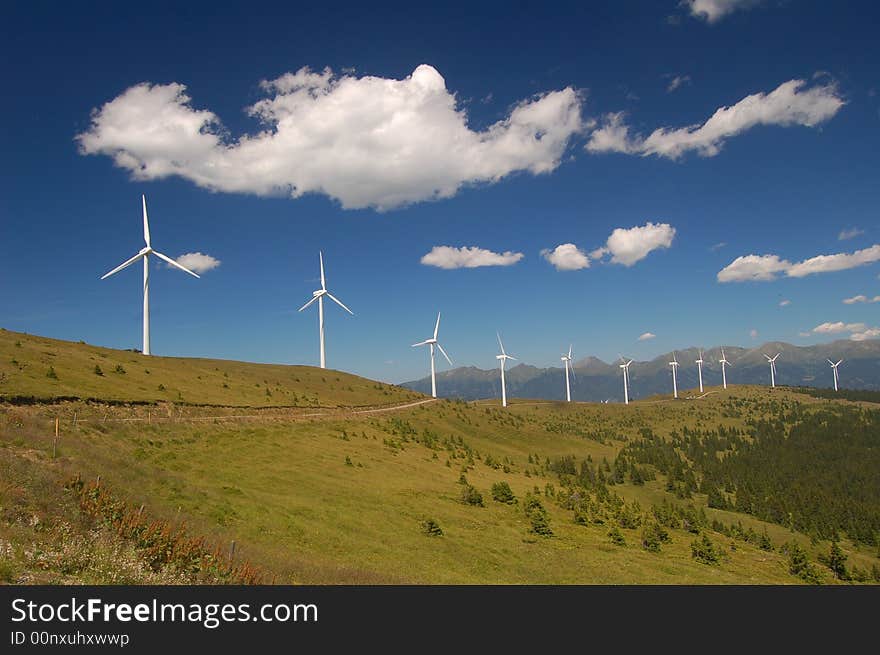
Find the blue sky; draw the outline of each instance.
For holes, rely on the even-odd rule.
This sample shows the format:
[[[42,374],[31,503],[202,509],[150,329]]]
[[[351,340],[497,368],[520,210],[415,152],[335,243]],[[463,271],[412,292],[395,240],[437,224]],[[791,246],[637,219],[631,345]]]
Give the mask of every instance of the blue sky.
[[[880,132],[880,64],[875,3],[664,1],[531,7],[508,3],[426,9],[416,5],[296,7],[289,3],[219,11],[212,5],[148,9],[136,17],[111,4],[83,9],[38,2],[9,9],[3,25],[2,183],[0,190],[0,327],[119,348],[141,347],[141,271],[135,266],[101,282],[98,278],[141,248],[140,194],[147,196],[154,247],[173,257],[199,252],[221,261],[198,280],[156,262],[151,273],[152,350],[155,354],[317,364],[317,312],[296,313],[318,285],[318,249],[324,250],[329,289],[356,313],[327,307],[327,366],[397,383],[427,374],[427,353],[409,346],[430,336],[437,310],[444,312],[439,338],[457,365],[495,366],[497,328],[510,352],[532,365],[555,365],[570,342],[577,358],[592,354],[609,361],[620,352],[643,360],[674,348],[783,340],[798,344],[880,334],[880,222],[877,211]],[[470,260],[508,264],[449,269],[420,263],[437,246],[478,248],[496,254]],[[555,260],[563,268],[590,262],[587,268],[560,270],[541,254],[564,244],[577,256]]]

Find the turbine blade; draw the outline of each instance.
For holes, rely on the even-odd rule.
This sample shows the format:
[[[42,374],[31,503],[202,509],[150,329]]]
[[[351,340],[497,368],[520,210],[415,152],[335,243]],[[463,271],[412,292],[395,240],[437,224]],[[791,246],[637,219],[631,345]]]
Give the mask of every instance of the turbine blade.
[[[354,316],[354,313],[338,299],[328,292],[326,295],[330,298],[349,313]]]
[[[843,359],[839,360],[835,366],[840,365],[838,364],[842,363],[843,360],[841,360]]]
[[[440,312],[438,312],[438,315],[433,336],[434,339],[437,339],[439,327],[440,317]]]
[[[513,357],[514,356],[507,355],[507,358],[513,360],[518,361],[517,358]]]
[[[446,358],[450,365],[453,365],[452,360],[451,360],[446,352],[443,348],[438,342],[437,344],[436,344],[440,351],[444,356]]]
[[[152,251],[156,256],[165,261],[169,264],[197,278],[200,278],[200,276],[192,271],[188,269],[169,257],[157,251]]]
[[[320,273],[322,289],[326,291],[325,276],[323,262],[323,256],[321,251],[319,251]]]
[[[151,247],[150,236],[146,203],[145,199],[145,195],[142,194],[143,219],[144,229],[144,235],[145,243],[147,247]]]
[[[830,365],[835,366],[835,365],[830,359],[826,359]]]
[[[428,342],[426,339],[425,341],[419,342],[415,344],[412,344],[411,348],[412,347],[416,347],[428,344]]]
[[[120,271],[134,263],[138,261],[145,256],[145,253],[139,253],[112,270],[101,277],[102,280]]]
[[[315,296],[310,300],[297,311],[302,311],[311,305],[318,300],[320,296]]]
[[[503,345],[500,335],[500,333],[496,332],[496,333],[501,351],[502,355],[506,355]]]

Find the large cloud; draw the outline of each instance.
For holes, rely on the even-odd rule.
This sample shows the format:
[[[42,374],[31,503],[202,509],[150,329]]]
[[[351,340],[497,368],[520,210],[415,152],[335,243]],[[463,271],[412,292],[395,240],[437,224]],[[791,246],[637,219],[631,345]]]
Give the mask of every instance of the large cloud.
[[[607,254],[611,254],[611,262],[627,266],[631,266],[643,259],[653,250],[670,247],[677,230],[667,223],[657,223],[649,222],[642,226],[638,226],[630,228],[616,228],[608,238],[605,246],[592,252],[591,256],[597,259]]]
[[[795,263],[782,259],[776,255],[757,255],[753,254],[737,258],[717,274],[717,281],[722,282],[767,281],[776,279],[779,274],[784,274],[789,277],[804,277],[808,275],[849,269],[880,261],[880,243],[868,248],[850,253],[839,253],[828,255],[820,255]]]
[[[557,168],[572,137],[583,129],[580,97],[571,87],[526,99],[514,106],[507,117],[478,132],[468,128],[467,115],[434,67],[422,65],[403,80],[334,74],[328,69],[318,73],[305,68],[261,84],[267,96],[245,109],[263,125],[258,133],[227,139],[218,117],[210,111],[193,108],[184,84],[137,84],[93,112],[90,128],[76,137],[82,154],[105,154],[140,181],[177,176],[216,191],[297,197],[307,193],[323,193],[339,201],[346,208],[390,209],[421,201],[453,196],[463,185],[495,182],[514,172],[547,173]]]
[[[705,20],[709,23],[715,23],[734,11],[748,9],[759,5],[764,0],[685,0],[681,3],[689,8],[691,15]]]
[[[559,244],[555,249],[545,249],[541,251],[541,255],[557,269],[561,271],[578,270],[590,267],[590,261],[587,255],[572,243]]]
[[[622,112],[607,114],[601,127],[593,131],[585,148],[592,152],[617,152],[644,156],[655,155],[676,160],[688,151],[696,151],[700,156],[710,157],[718,154],[727,139],[759,125],[789,126],[794,125],[813,127],[831,118],[845,104],[833,83],[808,87],[805,80],[789,80],[769,93],[759,93],[748,96],[732,106],[719,108],[704,124],[677,128],[660,127],[646,137],[631,134]]]
[[[431,251],[424,255],[420,260],[422,264],[446,269],[469,268],[488,266],[507,266],[515,264],[523,258],[523,253],[508,251],[500,253],[477,247],[464,247],[434,246]]]
[[[822,334],[834,334],[850,332],[850,340],[857,341],[862,341],[876,338],[880,338],[880,327],[870,327],[861,322],[856,323],[830,322],[825,322],[813,328],[812,332]]]

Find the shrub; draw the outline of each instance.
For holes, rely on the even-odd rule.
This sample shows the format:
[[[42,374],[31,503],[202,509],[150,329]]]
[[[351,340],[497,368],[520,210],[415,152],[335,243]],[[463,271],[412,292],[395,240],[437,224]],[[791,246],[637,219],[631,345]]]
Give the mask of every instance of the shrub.
[[[509,485],[506,481],[502,481],[492,485],[492,496],[495,501],[507,504],[515,504],[517,500],[512,491]]]
[[[115,372],[118,374],[125,374],[126,372],[124,368],[121,364],[117,364],[115,368]]]
[[[840,548],[837,542],[832,542],[829,555],[819,555],[819,561],[826,565],[834,574],[839,580],[849,580],[850,576],[846,566],[847,557]]]
[[[793,575],[801,579],[810,584],[821,584],[821,579],[815,568],[809,561],[806,552],[799,544],[792,542],[784,547],[788,551],[789,561],[789,572]]]
[[[624,537],[620,530],[617,526],[615,526],[607,533],[613,544],[619,546],[625,546],[626,542]]]
[[[644,549],[650,552],[660,552],[662,543],[668,543],[670,540],[669,534],[665,528],[658,523],[653,521],[646,523],[642,531],[642,545]]]
[[[439,524],[433,518],[429,518],[421,523],[423,533],[429,536],[434,536],[436,537],[443,536],[443,531]]]
[[[100,366],[96,364],[94,368],[94,374],[98,376],[102,376],[104,375],[102,370]]]
[[[546,510],[541,503],[537,496],[529,494],[526,498],[524,507],[525,515],[529,519],[531,526],[531,531],[542,536],[552,536],[553,532],[550,526]]]
[[[46,377],[56,380],[58,379],[57,375],[53,366],[50,366],[46,374]]]
[[[710,565],[715,565],[719,563],[721,559],[721,551],[709,538],[706,534],[702,534],[701,537],[693,541],[691,545],[692,557],[699,562]]]
[[[473,506],[484,506],[483,498],[481,493],[476,488],[469,484],[468,484],[463,487],[461,494],[461,501],[465,504]]]

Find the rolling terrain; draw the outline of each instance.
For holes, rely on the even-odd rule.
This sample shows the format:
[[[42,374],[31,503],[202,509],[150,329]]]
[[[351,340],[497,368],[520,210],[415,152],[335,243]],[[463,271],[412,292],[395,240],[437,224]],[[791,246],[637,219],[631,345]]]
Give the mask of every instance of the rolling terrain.
[[[833,384],[831,370],[826,360],[844,359],[841,369],[841,386],[849,389],[880,390],[880,340],[855,341],[840,340],[832,343],[801,347],[782,342],[770,342],[753,349],[725,346],[725,354],[732,365],[727,372],[729,384],[769,385],[769,369],[762,353],[781,354],[777,364],[777,385],[829,388]],[[617,362],[606,363],[594,356],[573,362],[574,377],[571,383],[572,400],[595,402],[623,402],[621,373]],[[499,373],[497,369],[484,370],[473,367],[461,367],[437,373],[437,396],[469,400],[500,397]],[[555,367],[541,368],[519,363],[506,371],[508,394],[513,396],[559,400],[564,400],[564,369]],[[671,394],[672,384],[669,363],[672,359],[672,352],[649,361],[633,363],[630,368],[631,398],[644,398],[659,394]],[[697,369],[694,363],[699,355],[698,347],[675,351],[679,364],[678,382],[680,390],[698,387]],[[703,370],[704,386],[720,385],[722,381],[720,363],[721,347],[703,350],[705,364]],[[425,393],[430,393],[430,377],[405,383],[401,386]]]
[[[264,581],[284,583],[763,584],[870,582],[880,576],[879,544],[873,533],[880,504],[877,429],[880,404],[821,399],[789,390],[742,386],[676,402],[660,398],[621,405],[516,400],[505,411],[495,402],[432,401],[412,392],[327,370],[153,357],[0,332],[3,379],[0,420],[0,579],[10,582],[124,582],[235,581],[226,571],[180,571],[180,561],[145,559],[142,533],[127,528],[131,511],[173,531],[183,526],[222,556],[252,565]],[[758,501],[792,461],[810,484],[770,507]],[[835,434],[834,453],[794,460],[788,434],[800,424],[820,431],[790,433],[799,453],[821,452],[822,430]],[[98,488],[125,503],[112,519],[93,510]],[[833,550],[832,539],[845,558],[847,574],[842,578],[823,562]],[[157,394],[145,381],[160,375],[167,389],[180,390],[184,403]],[[264,401],[267,379],[273,396],[318,399],[306,406]],[[779,463],[746,478],[749,458]],[[727,453],[731,466],[715,470],[707,453]],[[43,370],[53,365],[60,387]],[[127,370],[112,378],[117,361]],[[851,486],[836,486],[844,472]],[[52,436],[58,418],[61,438]],[[835,510],[838,500],[851,510]],[[105,376],[89,371],[98,364]]]

